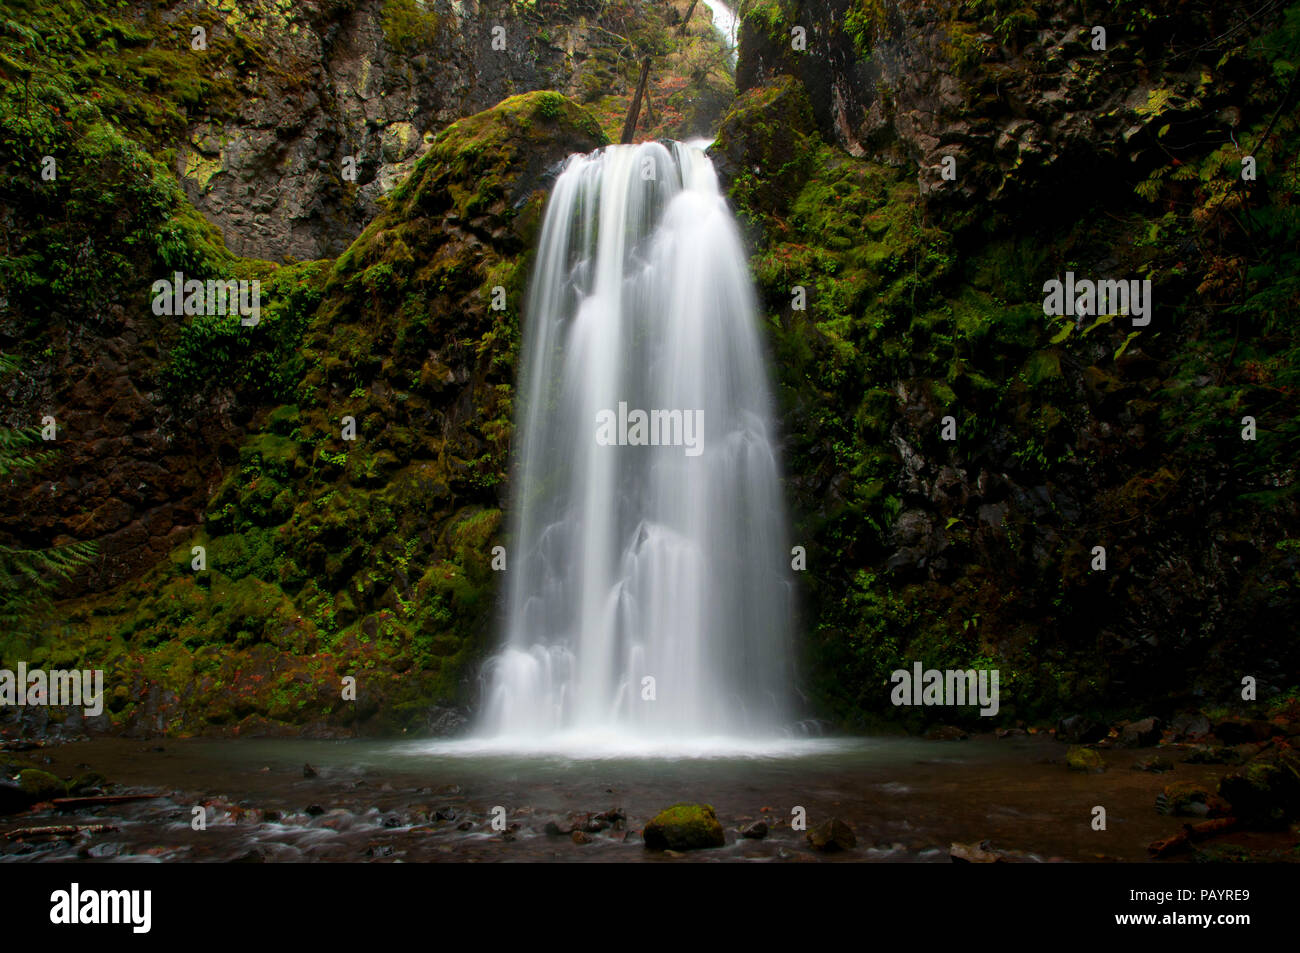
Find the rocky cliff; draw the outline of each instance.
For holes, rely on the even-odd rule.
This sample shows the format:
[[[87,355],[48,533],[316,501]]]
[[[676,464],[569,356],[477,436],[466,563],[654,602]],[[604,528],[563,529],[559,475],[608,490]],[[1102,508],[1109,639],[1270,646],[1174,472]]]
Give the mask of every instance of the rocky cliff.
[[[1296,593],[1295,409],[1294,337],[1283,328],[1298,291],[1296,189],[1286,158],[1293,150],[1297,12],[1272,5],[760,2],[746,6],[737,107],[724,122],[715,151],[757,247],[753,268],[765,294],[785,399],[792,487],[809,556],[810,687],[823,709],[860,722],[889,711],[883,686],[890,670],[912,659],[941,667],[1000,666],[1011,717],[1045,718],[1068,710],[1239,703],[1243,677],[1257,678],[1273,698],[1293,687],[1300,664],[1287,628]],[[1095,279],[1151,280],[1154,309],[1149,325],[1109,311],[1078,317],[1044,315],[1044,284],[1069,272]]]
[[[687,3],[386,3],[98,5],[18,0],[0,38],[0,350],[21,360],[4,382],[7,427],[58,418],[57,457],[35,478],[6,485],[0,546],[96,540],[100,554],[25,631],[0,638],[0,660],[107,668],[110,729],[166,732],[449,728],[464,714],[494,615],[493,547],[505,497],[519,312],[536,218],[556,161],[617,135],[643,57],[658,62],[640,138],[718,130],[713,153],[750,240],[776,369],[797,541],[809,551],[803,581],[804,690],[810,713],[853,727],[900,717],[888,704],[887,674],[910,664],[1001,669],[1004,722],[1239,702],[1241,678],[1256,677],[1263,702],[1294,693],[1300,662],[1291,630],[1298,576],[1296,348],[1288,317],[1300,301],[1295,102],[1300,12],[1282,5],[766,0],[745,3],[735,103],[722,52],[700,11],[678,32]],[[153,315],[150,282],[173,273],[262,281],[262,320]],[[1065,277],[1152,282],[1150,324],[1122,314],[1045,315],[1044,283]],[[339,681],[358,676],[358,705],[339,706]]]

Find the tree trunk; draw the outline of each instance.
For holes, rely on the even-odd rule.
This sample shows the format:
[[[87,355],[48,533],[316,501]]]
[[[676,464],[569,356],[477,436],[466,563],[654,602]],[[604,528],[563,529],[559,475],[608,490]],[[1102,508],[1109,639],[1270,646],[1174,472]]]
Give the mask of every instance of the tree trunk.
[[[684,18],[678,30],[680,36],[686,33],[692,15],[698,1],[699,0],[692,0]]]
[[[650,68],[650,60],[648,56],[643,62],[640,78],[631,104],[628,112],[620,141],[624,144],[632,143]]]

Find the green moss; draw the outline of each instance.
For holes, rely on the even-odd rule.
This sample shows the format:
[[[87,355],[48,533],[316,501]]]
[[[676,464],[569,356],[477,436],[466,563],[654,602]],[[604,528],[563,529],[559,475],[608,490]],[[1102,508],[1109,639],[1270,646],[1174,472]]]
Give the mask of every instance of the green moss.
[[[713,807],[707,804],[679,803],[661,812],[646,825],[643,834],[646,849],[684,851],[725,846],[725,835]]]
[[[39,801],[46,801],[53,798],[67,796],[66,785],[55,776],[43,770],[30,768],[20,772],[18,779],[19,785],[25,793]]]
[[[1093,749],[1080,746],[1071,746],[1068,750],[1066,756],[1066,762],[1070,770],[1087,773],[1099,773],[1105,770],[1105,765],[1100,753]]]
[[[381,23],[386,41],[391,48],[399,52],[409,54],[431,50],[438,44],[440,20],[431,3],[427,4],[416,0],[384,0],[381,17]]]

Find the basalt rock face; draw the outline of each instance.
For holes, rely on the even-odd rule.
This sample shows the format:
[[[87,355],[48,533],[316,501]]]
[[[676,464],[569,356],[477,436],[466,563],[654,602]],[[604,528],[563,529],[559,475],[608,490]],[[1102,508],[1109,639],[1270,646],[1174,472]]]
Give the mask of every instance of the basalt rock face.
[[[224,0],[215,6],[187,1],[171,6],[163,16],[177,24],[206,23],[214,48],[231,41],[254,46],[260,55],[256,67],[235,77],[242,95],[230,110],[191,116],[184,144],[177,150],[176,171],[196,208],[221,229],[231,250],[246,257],[311,259],[337,256],[378,212],[380,199],[396,186],[428,148],[434,134],[454,120],[481,111],[515,93],[542,89],[575,90],[599,24],[582,19],[583,3],[572,17],[557,5],[542,5],[539,12],[521,14],[520,5],[500,0],[458,3],[408,0],[327,0],[304,3]]]
[[[1249,29],[1255,11],[1205,6],[1189,16],[1186,6],[1165,1],[1126,11],[1101,3],[962,4],[917,0],[767,0],[751,5],[743,26],[737,81],[740,90],[764,84],[778,75],[796,75],[808,91],[822,133],[857,157],[867,155],[916,170],[922,196],[983,204],[1009,197],[1044,196],[1133,164],[1146,169],[1163,159],[1150,139],[1133,141],[1158,114],[1184,142],[1198,135],[1225,139],[1240,128],[1240,111],[1232,93],[1233,67],[1218,63],[1217,47],[1205,38]],[[807,50],[793,50],[792,29],[806,30]],[[943,163],[955,161],[956,179],[943,178]]]
[[[276,290],[258,327],[267,337],[209,340],[199,323],[188,325],[173,352],[194,352],[212,362],[195,374],[186,359],[173,362],[200,407],[223,389],[210,372],[228,353],[247,361],[296,321],[295,347],[255,371],[291,384],[262,393],[270,408],[254,415],[200,499],[198,523],[161,537],[165,552],[141,577],[99,597],[61,604],[57,638],[27,650],[33,668],[57,658],[105,670],[106,714],[85,728],[134,732],[270,731],[293,724],[316,736],[355,726],[446,732],[465,722],[446,705],[469,700],[472,668],[485,649],[496,577],[490,564],[499,535],[509,442],[519,313],[542,209],[552,177],[570,153],[591,151],[607,141],[593,116],[556,92],[514,96],[441,132],[381,213],[337,261],[285,268],[267,278]],[[345,674],[356,677],[355,700],[339,703]],[[60,731],[58,721],[27,726],[46,733]],[[195,545],[206,552],[201,568],[191,558]],[[491,307],[499,287],[504,308]]]
[[[755,248],[754,270],[768,315],[787,441],[796,536],[817,568],[804,577],[812,695],[847,722],[862,724],[888,709],[888,673],[913,663],[1001,669],[1004,717],[1055,718],[1072,712],[1111,709],[1136,717],[1205,699],[1241,704],[1241,677],[1259,671],[1263,697],[1277,699],[1300,669],[1295,646],[1281,635],[1295,601],[1296,476],[1277,462],[1295,455],[1294,335],[1276,330],[1297,299],[1295,189],[1274,173],[1265,187],[1244,184],[1244,142],[1281,162],[1298,139],[1285,88],[1268,82],[1294,40],[1295,11],[1162,3],[1118,17],[1109,5],[790,2],[748,5],[742,39],[738,103],[722,124],[715,154]],[[1073,271],[1083,278],[1151,279],[1155,305],[1149,326],[1120,313],[1081,318],[1044,314],[1044,283]],[[956,157],[954,182],[938,177],[943,155]],[[1107,25],[1106,50],[1092,49],[1093,25]],[[793,27],[804,27],[807,50],[790,49]]]

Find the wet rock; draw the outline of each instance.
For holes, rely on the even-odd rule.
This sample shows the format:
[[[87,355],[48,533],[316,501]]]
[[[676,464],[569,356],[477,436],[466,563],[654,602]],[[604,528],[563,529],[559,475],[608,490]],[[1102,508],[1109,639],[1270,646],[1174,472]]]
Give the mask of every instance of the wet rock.
[[[1197,739],[1209,734],[1210,730],[1210,720],[1201,712],[1182,712],[1173,718],[1170,725],[1171,739],[1176,742]]]
[[[303,767],[303,777],[308,779],[318,777],[318,772],[314,767],[307,762]]]
[[[950,741],[968,740],[969,734],[959,727],[948,725],[941,725],[930,728],[924,735],[926,740]]]
[[[626,815],[621,807],[615,807],[595,815],[596,819],[608,822],[609,824],[613,825],[626,820]]]
[[[1011,728],[1004,728],[998,729],[995,733],[995,737],[1000,740],[1006,739],[1010,739],[1027,737],[1027,732],[1021,728],[1013,727]]]
[[[472,821],[466,820],[457,825],[457,830],[462,831],[468,831],[472,830],[474,826]]]
[[[964,844],[954,842],[950,847],[949,853],[951,861],[955,863],[994,863],[1000,859],[996,852],[989,849],[989,842],[985,841],[980,844]]]
[[[444,737],[456,734],[464,728],[469,722],[468,715],[459,709],[447,707],[435,707],[428,712],[427,719],[427,725],[430,734],[436,737]]]
[[[1268,759],[1256,761],[1223,778],[1218,785],[1218,794],[1231,805],[1232,813],[1249,826],[1266,829],[1283,827],[1291,820],[1300,818],[1300,756],[1288,751]]]
[[[544,827],[544,832],[549,836],[570,836],[575,830],[574,826],[570,821],[558,819],[552,819],[547,821]]]
[[[1143,719],[1125,724],[1120,732],[1118,743],[1120,747],[1149,747],[1159,743],[1161,736],[1161,727],[1159,719],[1152,717]]]
[[[1058,740],[1071,744],[1090,744],[1101,740],[1107,736],[1107,730],[1105,725],[1082,715],[1073,715],[1059,721],[1056,730],[1056,736]]]
[[[314,817],[322,815],[325,813],[325,809],[319,804],[311,804],[305,809],[305,813],[310,816]]]
[[[659,813],[646,827],[643,834],[646,849],[684,851],[725,846],[725,834],[712,806],[707,804],[679,803]]]
[[[1174,770],[1174,764],[1166,758],[1159,756],[1154,756],[1150,758],[1141,759],[1133,764],[1134,770],[1156,773],[1161,773]]]
[[[1066,753],[1066,763],[1070,770],[1089,773],[1100,773],[1105,771],[1105,764],[1099,752],[1091,748],[1080,746],[1071,746]]]
[[[393,856],[396,852],[394,846],[390,844],[369,844],[366,851],[366,856],[373,858],[383,858]]]
[[[1206,785],[1192,781],[1179,781],[1168,784],[1156,800],[1156,810],[1161,814],[1190,817],[1222,817],[1227,815],[1229,811],[1227,800],[1218,796]]]
[[[741,836],[748,839],[762,839],[766,837],[769,831],[767,823],[761,820],[752,823],[745,827],[741,832]]]
[[[435,810],[434,817],[435,821],[455,821],[459,815],[455,807],[451,806],[445,806]]]
[[[66,785],[55,776],[47,772],[37,769],[26,769],[19,773],[18,783],[22,790],[35,802],[46,801],[56,797],[66,796]]]
[[[79,851],[79,855],[91,859],[107,859],[117,857],[124,853],[124,845],[120,843],[107,842],[92,845]]]
[[[856,847],[856,837],[852,829],[845,823],[837,818],[832,818],[821,823],[807,833],[806,840],[813,849],[823,852],[833,852],[852,849]]]
[[[1213,734],[1227,745],[1236,745],[1246,743],[1268,741],[1274,733],[1274,727],[1269,721],[1258,719],[1248,719],[1233,717],[1217,721],[1213,727]]]
[[[103,775],[93,771],[88,771],[70,782],[68,786],[69,795],[86,796],[97,796],[103,793],[103,789],[107,784],[107,780]]]
[[[1239,756],[1234,750],[1225,746],[1201,745],[1194,748],[1181,760],[1186,764],[1200,764],[1219,765],[1236,764]]]
[[[570,835],[573,843],[579,845],[583,845],[591,843],[592,839],[591,835],[581,830],[575,830]]]
[[[1043,861],[1040,856],[1025,851],[998,849],[993,847],[990,841],[986,840],[977,844],[969,843],[965,844],[953,842],[949,850],[950,860],[954,863],[1037,863]]]

